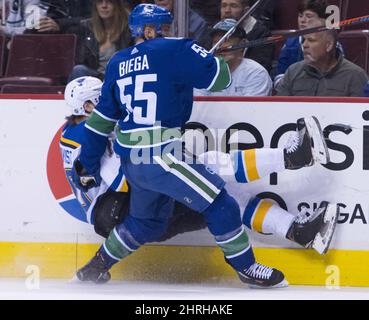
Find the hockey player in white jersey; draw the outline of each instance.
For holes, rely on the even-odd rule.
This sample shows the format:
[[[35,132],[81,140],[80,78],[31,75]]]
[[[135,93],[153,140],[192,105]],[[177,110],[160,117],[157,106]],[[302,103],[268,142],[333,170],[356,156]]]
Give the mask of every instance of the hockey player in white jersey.
[[[75,187],[71,177],[71,172],[74,160],[79,156],[84,137],[83,133],[84,121],[88,118],[98,102],[101,90],[102,82],[98,78],[90,77],[81,77],[70,82],[67,86],[65,92],[65,102],[70,111],[60,141],[61,152],[63,160],[63,164],[68,181],[80,205],[79,209],[86,218],[87,222],[94,225],[96,233],[106,238],[115,225],[123,220],[124,216],[128,209],[129,197],[128,187],[124,176],[119,170],[119,159],[109,147],[101,160],[101,170],[100,174],[102,178],[101,184],[97,187],[81,190]],[[89,181],[85,181],[87,186]]]

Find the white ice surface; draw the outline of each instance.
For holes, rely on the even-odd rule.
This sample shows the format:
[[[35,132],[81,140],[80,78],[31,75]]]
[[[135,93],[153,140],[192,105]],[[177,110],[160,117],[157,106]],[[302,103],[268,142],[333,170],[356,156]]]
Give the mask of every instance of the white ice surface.
[[[63,280],[41,280],[39,289],[28,289],[25,280],[15,279],[0,279],[0,300],[8,299],[57,300],[75,299],[88,300],[202,300],[238,300],[279,299],[283,300],[302,299],[369,299],[369,288],[343,288],[332,290],[327,289],[323,287],[312,287],[292,286],[283,289],[263,290],[248,289],[239,283],[216,284],[170,284],[147,282],[138,282],[116,281],[103,285],[73,283]]]

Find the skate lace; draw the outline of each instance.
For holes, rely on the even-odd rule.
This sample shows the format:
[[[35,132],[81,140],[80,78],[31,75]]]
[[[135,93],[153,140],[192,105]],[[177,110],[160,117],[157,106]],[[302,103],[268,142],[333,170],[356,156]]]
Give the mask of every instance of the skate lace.
[[[284,148],[288,154],[295,152],[298,148],[300,142],[300,138],[298,132],[294,132],[292,133],[291,133]]]
[[[271,276],[273,272],[273,269],[269,267],[262,265],[258,263],[256,263],[252,265],[246,272],[247,275],[253,278],[264,279],[269,279]]]

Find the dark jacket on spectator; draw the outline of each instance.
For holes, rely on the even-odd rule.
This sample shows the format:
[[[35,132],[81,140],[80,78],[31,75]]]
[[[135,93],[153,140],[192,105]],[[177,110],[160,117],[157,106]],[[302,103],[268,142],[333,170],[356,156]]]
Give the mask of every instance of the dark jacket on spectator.
[[[274,12],[276,5],[277,0],[266,0],[258,7],[253,15],[256,18],[266,24],[269,29],[273,29],[274,27]],[[250,5],[255,5],[253,4],[257,1],[256,0],[252,0],[254,1],[251,1]]]
[[[94,35],[92,30],[91,19],[85,19],[87,20],[82,20],[79,26],[74,26],[68,30],[68,33],[73,33],[77,35],[78,39],[77,43],[76,58],[76,65],[81,64],[85,65],[90,68],[97,70],[99,66],[99,44]],[[122,34],[119,40],[115,43],[117,51],[130,46],[134,43],[129,32]]]
[[[205,19],[207,23],[211,26],[215,25],[219,20],[220,19],[219,15],[220,11],[220,1],[218,0],[190,0],[190,8],[195,11]]]
[[[189,25],[188,29],[189,37],[199,42],[200,43],[209,36],[209,31],[208,26],[204,18],[201,16],[195,11],[191,9],[189,9]]]
[[[43,1],[40,2],[50,6],[47,15],[56,21],[60,28],[62,33],[66,31],[70,27],[75,24],[79,24],[82,19],[90,18],[91,14],[92,0],[51,0]]]
[[[365,97],[369,97],[369,82],[368,82],[365,87],[364,90],[364,95]]]
[[[272,61],[273,59],[275,46],[271,44],[268,45],[260,46],[248,49],[245,55],[245,57],[253,60],[257,62],[263,66],[269,73],[272,68]],[[247,35],[247,40],[250,41],[256,40],[261,38],[268,37],[271,35],[269,28],[261,21],[257,20],[257,21],[253,28]]]
[[[302,61],[292,65],[287,71],[280,84],[276,89],[278,96],[325,96],[360,97],[363,93],[363,88],[368,81],[369,77],[363,69],[351,62],[343,58],[339,53],[338,64],[328,72],[324,73],[312,66],[306,64]]]

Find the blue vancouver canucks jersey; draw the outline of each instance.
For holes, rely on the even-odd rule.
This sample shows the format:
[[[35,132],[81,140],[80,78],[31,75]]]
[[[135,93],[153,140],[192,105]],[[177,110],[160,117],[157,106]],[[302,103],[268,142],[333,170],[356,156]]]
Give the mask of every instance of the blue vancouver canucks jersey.
[[[164,144],[172,140],[179,140],[179,136],[168,139],[163,138],[163,131],[167,128],[181,128],[190,117],[193,103],[193,88],[204,89],[211,89],[217,86],[218,79],[224,65],[221,61],[191,40],[187,39],[160,38],[148,40],[129,48],[123,50],[114,55],[108,65],[99,104],[86,125],[90,135],[100,135],[89,140],[89,144],[82,153],[81,160],[89,171],[96,169],[93,165],[102,149],[101,142],[116,127],[117,138],[114,150],[121,155],[129,154],[130,148],[142,148]],[[145,132],[147,139],[139,137],[140,131]],[[229,76],[227,82],[227,86],[231,82]]]

